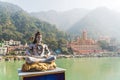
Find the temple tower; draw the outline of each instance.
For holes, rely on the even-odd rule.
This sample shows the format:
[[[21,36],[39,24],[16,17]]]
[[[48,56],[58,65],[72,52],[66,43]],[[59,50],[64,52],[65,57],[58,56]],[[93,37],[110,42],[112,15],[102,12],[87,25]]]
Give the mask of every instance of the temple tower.
[[[84,30],[82,34],[82,38],[83,40],[87,40],[87,32]]]

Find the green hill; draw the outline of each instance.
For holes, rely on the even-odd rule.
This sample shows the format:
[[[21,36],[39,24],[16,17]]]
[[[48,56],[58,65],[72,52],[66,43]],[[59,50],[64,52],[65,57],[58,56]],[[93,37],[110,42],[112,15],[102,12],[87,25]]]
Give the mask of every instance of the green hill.
[[[34,35],[36,31],[40,31],[43,35],[44,42],[46,43],[52,41],[58,41],[60,39],[65,38],[65,34],[61,31],[58,30],[55,25],[50,24],[46,22],[40,21],[40,20],[35,18],[31,16],[25,11],[21,9],[21,8],[16,5],[15,5],[8,3],[4,2],[0,2],[0,39],[8,40],[12,39],[15,40],[19,40],[23,42],[21,43],[23,43],[27,42],[30,37]]]

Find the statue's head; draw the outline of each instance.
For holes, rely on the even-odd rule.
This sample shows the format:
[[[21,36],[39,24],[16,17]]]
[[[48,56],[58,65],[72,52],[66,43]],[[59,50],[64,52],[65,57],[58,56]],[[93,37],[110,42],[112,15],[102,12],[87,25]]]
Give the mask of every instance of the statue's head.
[[[42,41],[42,34],[39,32],[38,31],[35,35],[35,37],[33,43],[38,43]]]

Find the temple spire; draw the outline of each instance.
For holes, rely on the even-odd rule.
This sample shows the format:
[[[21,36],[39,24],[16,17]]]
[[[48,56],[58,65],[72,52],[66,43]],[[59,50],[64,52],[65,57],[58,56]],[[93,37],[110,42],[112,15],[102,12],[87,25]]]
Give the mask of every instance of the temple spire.
[[[83,30],[82,37],[83,40],[87,40],[87,31],[85,30]]]

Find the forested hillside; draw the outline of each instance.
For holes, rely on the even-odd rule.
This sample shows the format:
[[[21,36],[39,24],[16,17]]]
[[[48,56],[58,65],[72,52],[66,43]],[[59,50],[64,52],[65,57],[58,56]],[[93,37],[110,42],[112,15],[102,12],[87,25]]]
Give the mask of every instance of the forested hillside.
[[[22,41],[22,43],[30,42],[28,41],[30,37],[34,36],[34,35],[36,31],[40,31],[43,35],[43,42],[48,44],[49,45],[53,44],[55,45],[50,47],[55,48],[59,47],[58,44],[58,42],[62,40],[64,41],[66,37],[66,34],[64,32],[60,31],[56,28],[56,26],[46,22],[40,21],[40,20],[30,16],[29,13],[28,13],[17,6],[9,3],[1,2],[0,3],[0,40],[8,40],[12,39],[14,40],[18,40]]]

